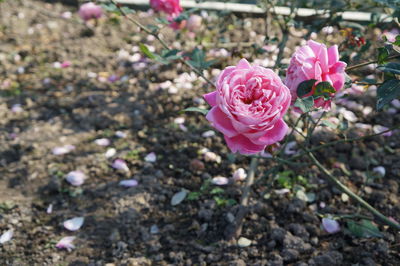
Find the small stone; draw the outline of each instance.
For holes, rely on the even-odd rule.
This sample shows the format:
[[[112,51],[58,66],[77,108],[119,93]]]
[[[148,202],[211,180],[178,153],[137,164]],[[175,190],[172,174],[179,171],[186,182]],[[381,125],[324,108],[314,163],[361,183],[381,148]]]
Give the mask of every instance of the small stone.
[[[150,228],[150,233],[153,234],[158,234],[159,233],[159,229],[157,225],[152,225]]]
[[[299,256],[300,255],[298,251],[294,249],[284,249],[281,253],[281,255],[284,261],[287,262],[291,262],[297,260]]]
[[[181,191],[175,194],[174,195],[171,200],[171,205],[174,206],[178,205],[179,204],[185,199],[187,195],[187,191],[185,190],[181,190]]]
[[[244,248],[242,247],[247,247],[251,245],[252,241],[244,237],[240,237],[238,241],[238,246]]]

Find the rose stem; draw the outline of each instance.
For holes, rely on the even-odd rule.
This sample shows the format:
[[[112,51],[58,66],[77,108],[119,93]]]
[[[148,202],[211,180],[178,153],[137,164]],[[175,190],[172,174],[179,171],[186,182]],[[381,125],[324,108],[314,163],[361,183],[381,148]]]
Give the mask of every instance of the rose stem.
[[[349,196],[351,198],[357,202],[363,207],[370,211],[375,217],[383,223],[393,228],[393,229],[400,230],[400,224],[397,223],[391,220],[387,217],[381,213],[365,201],[360,197],[351,191],[348,187],[343,184],[332,175],[315,157],[311,152],[307,151],[308,156],[319,169],[323,172],[327,179],[335,185],[343,192]]]

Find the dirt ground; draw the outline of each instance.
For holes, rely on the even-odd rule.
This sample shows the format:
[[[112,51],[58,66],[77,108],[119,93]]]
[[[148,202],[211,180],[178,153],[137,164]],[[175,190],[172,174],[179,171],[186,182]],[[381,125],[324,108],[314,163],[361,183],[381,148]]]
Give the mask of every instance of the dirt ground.
[[[250,246],[244,247],[225,241],[225,233],[237,208],[229,203],[240,198],[240,182],[229,184],[219,191],[206,180],[218,176],[230,177],[238,167],[248,168],[248,158],[230,156],[220,133],[206,138],[203,133],[212,129],[203,117],[197,114],[179,114],[182,109],[192,106],[206,107],[200,96],[212,89],[199,79],[181,75],[188,70],[179,65],[165,66],[138,57],[137,45],[140,41],[158,47],[153,39],[145,36],[127,21],[101,20],[96,27],[84,25],[71,7],[28,0],[24,1],[7,1],[0,6],[0,233],[14,229],[14,239],[0,246],[0,265],[104,265],[109,262],[118,265],[400,265],[400,234],[384,226],[379,226],[384,236],[380,238],[355,238],[344,229],[333,235],[323,231],[319,214],[329,213],[334,214],[366,213],[350,200],[344,200],[340,192],[322,180],[317,168],[295,166],[288,169],[307,178],[309,191],[315,193],[315,202],[306,202],[289,193],[281,194],[273,192],[282,188],[279,183],[266,180],[257,183],[251,201],[251,211],[245,222],[242,235],[252,241]],[[390,136],[381,136],[354,143],[339,144],[328,150],[319,151],[318,157],[329,168],[337,162],[344,164],[348,174],[336,168],[334,174],[384,214],[400,220],[399,188],[400,180],[400,133],[396,131]],[[348,108],[355,113],[360,123],[390,127],[400,123],[400,111],[363,114],[362,110]],[[263,19],[244,19],[254,24],[243,23],[239,36],[232,28],[222,34],[227,38],[254,41],[263,33]],[[74,187],[65,181],[65,174],[75,170],[83,171],[88,177],[82,186]],[[85,216],[84,225],[78,232],[70,232],[63,228],[63,221],[76,216]],[[62,236],[76,236],[76,248],[71,251],[57,249],[55,245]],[[175,206],[171,206],[171,197],[183,189],[200,194]],[[111,146],[118,152],[111,159],[103,155],[107,149],[92,142],[103,137],[111,139]],[[379,165],[386,167],[386,177],[365,182],[370,168]],[[221,68],[237,60],[242,52],[235,51],[231,57],[214,55],[219,60],[215,68]],[[200,152],[204,147],[222,157],[222,162],[206,161]],[[130,172],[117,171],[110,166],[115,158],[125,159]],[[374,107],[374,99],[368,94],[351,97],[359,104]],[[311,140],[316,143],[338,138],[331,133],[322,130]],[[52,149],[66,144],[74,145],[75,149],[65,155],[53,155]],[[118,181],[130,178],[138,179],[139,185],[129,188],[120,186]],[[259,177],[274,163],[266,159],[260,167]],[[151,151],[157,155],[157,162],[147,162],[143,159]],[[59,68],[57,62],[71,61],[71,67]],[[67,19],[60,17],[64,11],[72,11],[72,18]],[[172,42],[173,32],[168,29],[162,32]],[[177,117],[185,117],[184,127],[175,121]],[[142,12],[139,17],[145,21],[152,19]],[[254,27],[256,35],[250,33],[245,27]],[[54,210],[50,213],[45,212],[51,203]],[[219,71],[208,71],[211,78]],[[121,130],[126,136],[115,136]]]

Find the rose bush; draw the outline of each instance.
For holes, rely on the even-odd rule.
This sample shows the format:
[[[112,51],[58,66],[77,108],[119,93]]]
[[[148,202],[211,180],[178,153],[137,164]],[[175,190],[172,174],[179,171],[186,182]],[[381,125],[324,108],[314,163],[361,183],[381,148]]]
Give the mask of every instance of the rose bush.
[[[156,11],[160,12],[160,11],[164,12],[169,15],[174,17],[180,14],[182,11],[183,10],[181,6],[180,5],[180,1],[178,0],[150,0],[150,4],[152,8]]]
[[[294,103],[297,98],[297,89],[300,83],[304,81],[314,79],[316,82],[311,92],[303,96],[305,97],[313,95],[315,90],[315,85],[322,81],[326,81],[330,83],[337,92],[344,86],[345,80],[345,73],[346,63],[339,60],[339,56],[338,47],[335,45],[328,48],[323,44],[310,40],[306,44],[298,49],[292,56],[286,75],[285,84],[290,89],[292,97],[292,103]],[[321,107],[329,111],[331,104],[331,100],[320,97],[314,100],[314,107]]]
[[[225,139],[228,146],[232,152],[238,152],[242,154],[255,154],[264,150],[266,146],[273,144],[283,139],[287,132],[288,128],[283,118],[291,102],[291,97],[289,89],[284,85],[278,75],[271,70],[258,66],[251,66],[246,59],[241,59],[237,66],[230,66],[224,69],[219,76],[216,83],[216,91],[204,95],[205,100],[212,106],[206,117],[217,130],[224,134]]]
[[[88,2],[88,3],[83,4],[80,8],[78,13],[81,18],[86,21],[90,20],[91,19],[96,19],[100,18],[103,14],[103,12],[101,6],[99,6],[92,2]]]

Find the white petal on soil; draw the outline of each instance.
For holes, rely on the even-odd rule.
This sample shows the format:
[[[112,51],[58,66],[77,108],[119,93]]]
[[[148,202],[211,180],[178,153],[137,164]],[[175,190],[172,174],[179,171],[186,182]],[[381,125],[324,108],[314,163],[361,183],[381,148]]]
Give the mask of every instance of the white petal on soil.
[[[120,170],[128,172],[129,170],[129,168],[124,160],[120,159],[117,159],[113,162],[112,167],[118,170]]]
[[[223,185],[227,185],[229,183],[229,179],[225,177],[219,176],[220,177],[215,177],[212,179],[212,183],[216,185],[222,186]]]
[[[296,142],[294,141],[290,141],[292,142],[288,142],[284,150],[284,153],[287,155],[293,155],[297,153],[297,151],[293,148],[296,147]]]
[[[241,247],[247,247],[251,245],[252,241],[246,238],[242,237],[240,237],[238,241],[238,246]]]
[[[84,173],[80,171],[72,171],[67,174],[66,179],[71,185],[75,186],[79,186],[83,184],[86,177]]]
[[[237,181],[241,181],[245,180],[247,176],[246,171],[242,168],[240,168],[236,170],[233,174],[233,179]]]
[[[3,244],[11,240],[13,236],[13,230],[11,229],[3,233],[0,237],[0,244]]]
[[[72,231],[76,231],[80,229],[84,222],[84,217],[74,217],[74,218],[67,220],[63,223],[64,227],[68,230]]]
[[[65,146],[56,147],[52,149],[52,153],[55,155],[61,155],[66,154],[70,152],[75,149],[75,146],[71,145],[63,145]]]
[[[108,158],[109,158],[113,157],[116,153],[117,152],[115,148],[109,148],[105,153],[105,157]]]
[[[282,195],[290,192],[290,189],[284,188],[282,189],[278,189],[273,191],[278,195]]]
[[[204,153],[204,160],[208,162],[215,162],[220,163],[221,161],[221,157],[213,152],[209,151]]]
[[[327,218],[323,218],[322,220],[322,224],[325,231],[331,234],[336,233],[340,231],[340,227],[339,223],[335,220]]]
[[[187,195],[187,191],[186,190],[182,190],[179,192],[175,193],[171,200],[171,205],[174,206],[178,205],[179,204],[185,199]]]
[[[206,138],[215,136],[216,135],[215,131],[211,130],[207,130],[209,131],[206,131],[202,133],[202,137]]]
[[[51,214],[53,211],[53,204],[50,204],[47,209],[46,212],[47,214]]]
[[[134,179],[126,179],[128,180],[123,180],[119,182],[120,187],[121,186],[128,187],[133,187],[138,185],[138,181]]]
[[[375,134],[379,134],[380,133],[388,130],[389,128],[379,125],[375,125],[374,127],[373,125],[373,131]],[[392,131],[388,131],[388,132],[381,134],[384,136],[388,136],[388,137],[392,135]]]
[[[185,118],[183,117],[178,117],[174,119],[174,123],[177,124],[183,124],[185,122]]]
[[[156,154],[154,152],[150,152],[152,153],[147,154],[144,159],[147,163],[148,162],[152,163],[156,162]]]
[[[22,109],[21,104],[15,104],[11,107],[11,111],[14,113],[18,113],[23,112],[23,107]]]
[[[386,173],[386,171],[384,167],[382,166],[378,166],[373,168],[373,172],[374,172],[380,175],[380,177],[384,177]]]
[[[76,237],[74,236],[68,236],[63,238],[56,244],[56,246],[57,248],[62,249],[68,249],[66,250],[70,251],[76,247],[73,245],[73,241],[74,241]]]
[[[93,142],[96,142],[94,143],[100,146],[107,146],[111,144],[109,143],[111,143],[109,139],[105,138],[99,138],[101,139],[97,139]]]
[[[127,137],[127,134],[124,132],[120,131],[116,131],[115,133],[115,137],[116,136],[119,138],[123,138]]]

